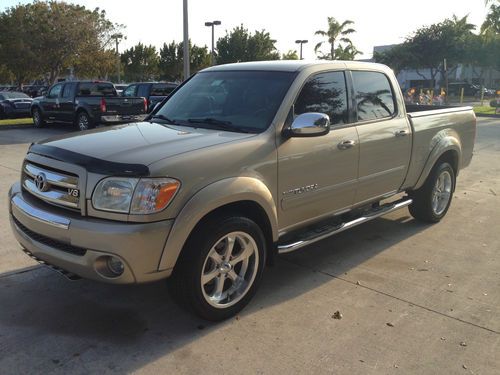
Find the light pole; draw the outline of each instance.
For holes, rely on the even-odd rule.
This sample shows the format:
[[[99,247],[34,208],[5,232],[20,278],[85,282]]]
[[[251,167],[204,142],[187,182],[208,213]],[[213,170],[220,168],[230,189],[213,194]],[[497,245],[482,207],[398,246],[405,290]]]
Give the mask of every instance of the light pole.
[[[210,27],[211,27],[211,33],[212,31],[211,38],[211,65],[213,66],[215,63],[214,44],[214,26],[219,25],[221,25],[221,21],[214,21],[210,22],[205,22],[205,26]]]
[[[119,43],[124,37],[122,33],[116,33],[111,36],[112,37],[110,38],[115,40],[116,49],[117,63],[117,83],[120,83],[121,79],[120,78],[120,58],[119,51],[118,46],[119,48]]]
[[[190,75],[190,69],[189,46],[188,23],[188,0],[183,0],[183,58],[184,76],[184,80],[188,79]]]
[[[300,60],[302,60],[302,52],[303,44],[308,43],[308,40],[296,40],[295,42],[296,44],[300,44]]]

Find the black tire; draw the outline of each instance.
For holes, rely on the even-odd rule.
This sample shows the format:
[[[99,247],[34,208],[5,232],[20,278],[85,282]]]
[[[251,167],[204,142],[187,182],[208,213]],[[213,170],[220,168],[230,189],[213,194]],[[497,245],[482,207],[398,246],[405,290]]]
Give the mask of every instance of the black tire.
[[[95,128],[95,125],[92,120],[88,113],[84,111],[79,111],[81,112],[78,112],[75,120],[75,124],[77,128],[81,131],[87,130],[90,129]]]
[[[414,218],[429,223],[438,223],[446,214],[452,201],[453,193],[455,189],[456,179],[453,167],[448,162],[440,162],[434,166],[423,186],[417,190],[408,193],[413,200],[412,204],[409,207],[409,211]],[[449,198],[445,201],[445,197],[448,193],[448,188],[442,188],[443,192],[439,191],[436,186],[440,177],[446,180],[449,176]],[[441,198],[436,198],[437,194]]]
[[[220,321],[235,315],[247,305],[256,292],[261,280],[265,264],[266,252],[266,243],[264,235],[260,227],[253,221],[245,217],[237,216],[222,216],[205,222],[192,233],[184,248],[180,258],[169,281],[169,289],[174,299],[182,306],[190,310],[204,319],[212,321]],[[248,259],[249,266],[245,268],[247,275],[240,280],[251,279],[241,283],[233,282],[229,274],[222,274],[223,266],[212,261],[211,255],[214,250],[224,252],[224,248],[217,250],[215,246],[221,244],[226,235],[239,233],[252,239],[257,248]],[[213,306],[218,303],[210,298],[210,289],[215,290],[222,277],[224,277],[221,285],[228,297],[222,300],[220,306]],[[234,260],[243,255],[245,248],[236,243],[243,243],[237,237],[233,250]],[[220,273],[204,285],[201,277],[212,273]],[[234,275],[242,272],[242,266],[238,269],[238,263],[230,268]],[[241,288],[241,293],[234,292],[235,297],[228,294],[233,286],[236,291]],[[209,262],[214,262],[213,266],[209,267]],[[223,306],[225,299],[227,306]],[[208,267],[213,269],[207,271]]]
[[[44,120],[41,112],[40,109],[36,108],[35,107],[32,111],[32,115],[33,121],[34,126],[38,128],[43,127],[46,123]]]

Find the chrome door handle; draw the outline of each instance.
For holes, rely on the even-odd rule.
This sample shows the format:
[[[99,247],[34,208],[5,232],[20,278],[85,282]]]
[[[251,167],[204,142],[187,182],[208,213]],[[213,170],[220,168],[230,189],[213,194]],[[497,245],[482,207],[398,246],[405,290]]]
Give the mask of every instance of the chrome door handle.
[[[406,130],[398,130],[400,131],[396,131],[395,134],[396,137],[403,137],[407,135],[408,135],[408,131]]]
[[[353,140],[346,140],[344,141],[343,141],[338,144],[338,148],[341,150],[345,150],[353,147],[357,143]]]

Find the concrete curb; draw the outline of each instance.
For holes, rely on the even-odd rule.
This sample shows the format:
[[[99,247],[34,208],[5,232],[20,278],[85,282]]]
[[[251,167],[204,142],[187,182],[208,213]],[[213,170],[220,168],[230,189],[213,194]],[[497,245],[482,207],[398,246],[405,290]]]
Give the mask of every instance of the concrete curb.
[[[500,114],[484,114],[478,113],[480,114],[476,114],[476,117],[483,117],[492,118],[496,118],[500,119]]]

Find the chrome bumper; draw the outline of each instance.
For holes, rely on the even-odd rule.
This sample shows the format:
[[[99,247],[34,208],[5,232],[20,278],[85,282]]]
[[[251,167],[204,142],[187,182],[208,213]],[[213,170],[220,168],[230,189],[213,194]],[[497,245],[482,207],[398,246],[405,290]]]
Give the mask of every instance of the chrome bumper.
[[[147,116],[147,114],[143,114],[141,115],[107,115],[101,116],[101,122],[104,123],[115,123],[132,122],[136,122],[143,121]]]
[[[40,261],[81,277],[110,283],[121,284],[150,282],[168,277],[172,270],[158,271],[158,266],[165,242],[172,225],[172,220],[152,223],[127,223],[84,217],[77,213],[40,203],[28,194],[21,191],[20,184],[16,183],[9,191],[9,200],[10,224],[17,240],[29,255]],[[107,255],[119,258],[124,265],[124,271],[120,276],[110,277],[103,274],[102,269],[103,260]]]

